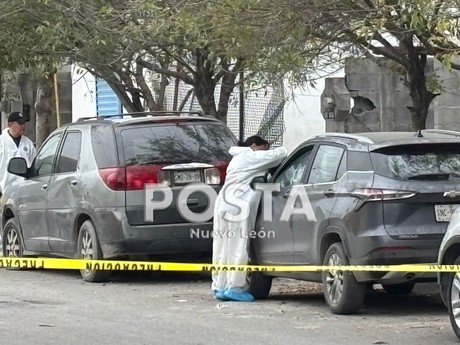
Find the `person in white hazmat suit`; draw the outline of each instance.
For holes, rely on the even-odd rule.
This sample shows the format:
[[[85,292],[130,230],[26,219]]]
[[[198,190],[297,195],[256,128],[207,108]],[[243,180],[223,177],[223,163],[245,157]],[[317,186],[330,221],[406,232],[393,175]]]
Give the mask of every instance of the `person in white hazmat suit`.
[[[250,183],[255,177],[264,175],[267,170],[280,164],[287,154],[287,148],[281,147],[269,150],[269,142],[258,136],[252,136],[238,146],[231,147],[229,153],[233,156],[227,169],[225,182],[217,197],[214,210],[213,231],[213,265],[243,265],[248,264],[249,255],[248,251],[250,238],[249,234],[254,230],[257,212],[261,196],[261,191],[256,191],[251,188]],[[255,298],[248,291],[249,282],[245,271],[212,271],[212,290],[215,298],[223,300],[244,301],[251,301]]]
[[[8,117],[8,127],[1,132],[0,139],[0,196],[4,193],[6,187],[14,181],[22,178],[18,176],[10,173],[7,170],[10,159],[14,157],[23,157],[26,161],[29,168],[35,155],[36,149],[32,141],[24,135],[25,127],[25,123],[28,121],[23,113],[19,112],[11,112]]]

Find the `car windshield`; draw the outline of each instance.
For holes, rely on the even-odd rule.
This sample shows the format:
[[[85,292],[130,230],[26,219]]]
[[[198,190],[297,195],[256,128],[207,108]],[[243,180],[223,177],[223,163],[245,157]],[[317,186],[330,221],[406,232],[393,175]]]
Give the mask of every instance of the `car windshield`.
[[[378,174],[389,177],[405,180],[447,180],[451,178],[458,178],[460,170],[460,145],[409,145],[411,146],[388,148],[371,154],[373,162],[374,168]]]
[[[123,144],[125,160],[125,165],[154,164],[165,164],[188,163],[196,162],[207,163],[228,162],[231,157],[228,152],[229,148],[235,144],[235,140],[229,129],[223,125],[217,124],[205,124],[175,123],[173,124],[152,125],[147,127],[124,129],[121,133]]]

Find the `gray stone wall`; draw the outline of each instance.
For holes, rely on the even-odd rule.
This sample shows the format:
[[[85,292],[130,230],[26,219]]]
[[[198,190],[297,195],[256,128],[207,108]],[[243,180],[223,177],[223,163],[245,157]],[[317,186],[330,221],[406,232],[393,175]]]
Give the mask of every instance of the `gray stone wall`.
[[[413,131],[409,109],[407,107],[411,105],[411,100],[408,89],[404,83],[404,77],[394,68],[394,63],[383,58],[374,61],[363,58],[351,58],[346,61],[345,70],[345,78],[327,78],[322,96],[323,102],[327,102],[327,97],[332,97],[336,105],[350,102],[349,109],[347,116],[331,116],[330,112],[321,111],[326,120],[326,131],[353,133],[375,131]],[[454,74],[446,70],[441,70],[438,61],[429,60],[426,69],[427,75],[443,72],[447,91],[435,100],[430,107],[426,124],[427,128],[450,129],[456,128],[460,130],[460,122],[456,121],[453,113],[460,108],[460,101],[452,95],[454,91],[459,94],[458,88],[460,84],[460,73]],[[341,92],[336,91],[341,88]]]

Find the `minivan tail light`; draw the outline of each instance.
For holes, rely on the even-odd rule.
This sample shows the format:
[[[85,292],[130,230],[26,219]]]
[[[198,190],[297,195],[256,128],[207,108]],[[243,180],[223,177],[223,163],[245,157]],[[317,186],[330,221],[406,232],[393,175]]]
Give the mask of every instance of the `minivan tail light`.
[[[109,168],[99,169],[100,176],[105,185],[112,190],[117,191],[142,190],[145,188],[145,184],[152,183],[158,183],[157,173],[161,168],[161,166],[155,165],[147,165],[143,166],[132,166],[113,168]]]
[[[112,190],[117,191],[125,190],[126,186],[126,179],[125,168],[104,168],[99,170],[99,174],[102,180],[107,187]]]
[[[215,185],[219,185],[221,182],[221,172],[218,168],[214,167],[215,168],[209,168],[204,170],[205,182],[206,184]]]
[[[358,189],[354,190],[351,194],[358,197],[366,199],[368,201],[383,201],[390,200],[407,199],[412,197],[416,195],[417,193],[410,191],[393,190],[387,189],[367,188]]]

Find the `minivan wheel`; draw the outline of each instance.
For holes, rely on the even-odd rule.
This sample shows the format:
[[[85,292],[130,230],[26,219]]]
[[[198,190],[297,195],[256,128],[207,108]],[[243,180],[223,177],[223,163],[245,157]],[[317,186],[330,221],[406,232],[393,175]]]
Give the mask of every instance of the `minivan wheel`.
[[[394,295],[398,295],[407,294],[411,293],[414,288],[415,284],[415,282],[405,282],[405,283],[386,285],[388,284],[382,284],[382,286],[386,293]]]
[[[3,229],[2,240],[2,251],[4,257],[22,257],[23,253],[23,249],[22,238],[21,233],[17,224],[15,218],[10,218],[6,223]]]
[[[358,312],[363,303],[366,291],[367,285],[358,283],[351,271],[328,270],[322,272],[323,291],[326,303],[333,314],[350,314]],[[348,265],[349,261],[344,252],[342,244],[338,242],[332,244],[327,251],[324,260],[324,265]]]
[[[454,332],[460,340],[460,272],[449,274],[449,278],[447,286],[447,303],[449,318]],[[456,265],[460,264],[460,256],[454,261]]]
[[[93,223],[87,219],[82,225],[79,232],[77,248],[77,257],[81,259],[98,260],[102,260],[103,258],[97,235]],[[103,282],[108,280],[111,274],[112,273],[108,270],[81,269],[80,273],[83,279],[88,282]]]

